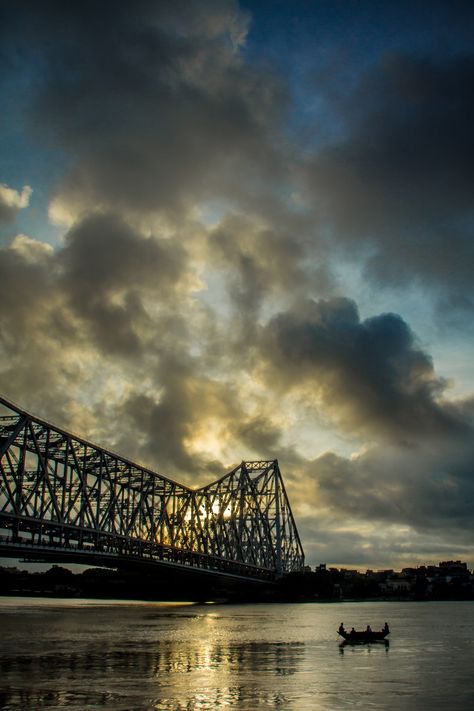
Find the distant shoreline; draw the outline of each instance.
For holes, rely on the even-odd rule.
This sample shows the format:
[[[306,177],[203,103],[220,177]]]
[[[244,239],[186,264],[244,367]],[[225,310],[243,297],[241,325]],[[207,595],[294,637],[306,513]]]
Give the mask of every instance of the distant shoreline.
[[[89,568],[77,573],[56,564],[44,572],[31,572],[13,567],[0,567],[0,596],[74,599],[127,600],[160,601],[182,601],[183,589],[188,600],[205,601],[291,603],[325,603],[447,601],[474,601],[474,576],[465,564],[456,561],[443,563],[436,567],[413,569],[406,569],[400,573],[384,571],[361,573],[357,571],[319,568],[286,575],[274,583],[252,589],[235,584],[231,587],[225,587],[217,579],[204,585],[198,581],[193,585],[188,578],[185,585],[178,579],[166,579],[161,576],[107,568]]]

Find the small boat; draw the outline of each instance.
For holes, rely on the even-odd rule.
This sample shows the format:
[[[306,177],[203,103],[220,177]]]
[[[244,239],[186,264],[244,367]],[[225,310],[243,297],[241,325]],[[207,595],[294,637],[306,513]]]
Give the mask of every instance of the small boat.
[[[371,629],[365,630],[357,630],[353,629],[350,631],[345,630],[341,625],[337,632],[343,638],[345,642],[352,643],[389,642],[385,639],[390,632],[387,623],[382,630],[376,630],[372,631]]]

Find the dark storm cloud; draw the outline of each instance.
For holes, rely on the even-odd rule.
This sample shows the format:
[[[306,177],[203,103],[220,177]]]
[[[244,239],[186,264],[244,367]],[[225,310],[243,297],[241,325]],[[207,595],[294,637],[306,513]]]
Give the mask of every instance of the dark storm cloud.
[[[380,283],[403,284],[411,280],[417,280],[448,293],[458,294],[472,303],[472,287],[474,256],[472,193],[474,181],[474,141],[472,127],[474,120],[474,101],[472,89],[474,78],[474,60],[473,55],[433,59],[398,55],[387,58],[366,74],[349,97],[333,107],[343,127],[337,140],[321,149],[307,167],[308,186],[315,211],[332,225],[340,244],[355,258],[364,244],[373,252],[368,267],[370,275]]]
[[[260,336],[260,354],[270,369],[264,376],[278,388],[300,388],[310,400],[319,401],[338,423],[353,433],[377,434],[409,442],[421,433],[435,437],[441,434],[454,437],[465,432],[464,418],[453,408],[443,405],[440,399],[446,384],[435,374],[431,359],[417,344],[413,333],[401,317],[395,314],[384,314],[361,322],[354,302],[344,298],[330,300],[312,301],[302,305],[299,310],[287,311],[273,317],[263,329]]]
[[[92,339],[96,346],[109,353],[137,355],[141,326],[150,326],[143,301],[152,297],[155,308],[173,303],[182,280],[187,276],[187,255],[176,241],[142,235],[125,222],[113,215],[98,214],[89,216],[77,224],[66,234],[63,247],[56,249],[21,235],[17,236],[9,246],[1,250],[0,277],[1,316],[5,325],[3,333],[4,342],[18,348],[24,340],[39,337],[36,328],[48,322],[47,334],[57,339],[68,338],[81,340],[78,333],[79,321],[84,340]]]
[[[153,323],[144,306],[143,297],[151,294],[158,303],[166,303],[176,296],[176,288],[186,269],[186,254],[176,241],[143,236],[115,215],[90,215],[70,230],[65,239],[65,246],[58,257],[61,267],[62,288],[67,295],[74,314],[84,319],[91,326],[92,336],[100,348],[106,352],[138,355],[144,338],[140,333],[153,328]]]
[[[62,336],[71,331],[68,319],[64,319],[61,304],[56,302],[57,293],[55,284],[57,277],[57,272],[53,250],[47,246],[20,235],[7,247],[0,249],[0,321],[2,325],[0,333],[2,345],[11,356],[28,348],[43,329],[46,337],[52,333],[61,341]],[[57,310],[52,314],[51,306]]]
[[[0,376],[0,389],[5,395],[47,414],[51,418],[59,421],[63,418],[66,392],[73,392],[78,376],[71,352],[71,344],[76,349],[81,347],[81,334],[65,304],[57,284],[58,272],[56,260],[52,248],[23,236],[17,236],[10,246],[0,249],[0,350],[1,359]]]
[[[421,556],[437,559],[444,551],[455,550],[464,558],[472,547],[474,531],[474,400],[466,399],[459,408],[463,418],[463,429],[454,440],[450,432],[440,433],[434,438],[420,430],[410,443],[387,442],[374,435],[359,451],[348,457],[328,451],[312,461],[281,452],[280,462],[292,492],[292,505],[297,512],[302,535],[309,543],[307,552],[314,560],[325,561],[329,560],[341,564],[362,564],[384,566],[391,559],[419,562]]]
[[[34,124],[73,157],[69,175],[59,189],[59,197],[79,212],[87,204],[142,213],[149,210],[176,210],[198,198],[226,196],[243,191],[246,182],[263,191],[263,180],[270,181],[281,170],[280,161],[272,145],[269,131],[281,113],[282,97],[278,80],[244,65],[234,50],[236,42],[245,34],[247,18],[234,2],[192,2],[182,6],[169,2],[126,2],[18,3],[17,38],[10,25],[10,41],[17,53],[39,53],[40,67],[35,76]]]
[[[281,428],[273,424],[269,416],[270,413],[264,411],[258,415],[247,419],[241,418],[241,421],[235,423],[235,436],[241,441],[244,451],[258,453],[263,459],[267,458],[270,459],[275,457],[275,452],[280,451],[283,432]]]
[[[313,475],[317,486],[318,498],[322,505],[358,519],[409,525],[417,530],[443,529],[447,531],[473,530],[474,496],[474,474],[473,419],[471,414],[471,426],[465,437],[458,440],[455,445],[442,438],[437,442],[420,439],[416,445],[407,449],[376,446],[349,460],[331,453],[323,455],[313,462]]]
[[[305,542],[306,559],[317,562],[327,562],[338,567],[369,568],[385,569],[394,567],[398,569],[404,566],[419,566],[420,562],[427,563],[449,559],[469,560],[472,552],[472,531],[459,528],[449,537],[445,528],[426,530],[418,530],[404,526],[393,526],[389,523],[377,520],[371,530],[363,529],[360,522],[356,522],[345,515],[345,525],[339,526],[340,516],[334,513],[328,517],[322,510],[311,516],[306,516],[300,513],[298,517],[299,532]]]

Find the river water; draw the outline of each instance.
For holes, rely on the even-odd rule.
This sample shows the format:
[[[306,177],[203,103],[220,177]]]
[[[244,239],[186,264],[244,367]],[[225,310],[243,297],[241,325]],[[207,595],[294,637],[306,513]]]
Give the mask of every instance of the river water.
[[[465,711],[474,708],[474,602],[286,604],[232,605],[207,605],[16,598],[0,598],[0,708],[8,710],[70,709],[77,711],[199,711],[219,709],[254,711],[261,709],[336,711],[350,709],[402,711]],[[380,627],[387,619],[391,628],[390,643],[340,647],[336,630],[342,620],[346,627]]]

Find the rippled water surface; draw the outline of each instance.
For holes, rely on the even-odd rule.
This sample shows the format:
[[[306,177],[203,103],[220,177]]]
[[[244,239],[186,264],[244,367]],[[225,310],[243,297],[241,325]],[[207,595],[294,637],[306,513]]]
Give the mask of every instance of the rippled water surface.
[[[6,598],[0,598],[0,709],[106,709],[121,711],[195,711],[211,709],[263,709],[340,711],[344,709],[435,710],[468,710],[474,708],[474,603],[370,603],[226,605],[189,605]],[[347,625],[380,627],[386,619],[391,625],[390,645],[340,647],[336,631],[341,620]]]

